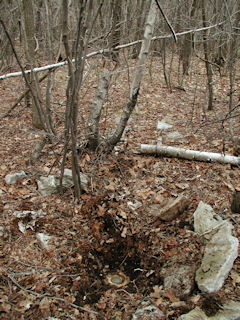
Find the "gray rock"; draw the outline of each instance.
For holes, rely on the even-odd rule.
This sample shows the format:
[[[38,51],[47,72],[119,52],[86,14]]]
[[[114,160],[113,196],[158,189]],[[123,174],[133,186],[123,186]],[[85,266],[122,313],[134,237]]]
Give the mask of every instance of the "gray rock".
[[[211,293],[220,290],[232,267],[235,259],[238,257],[238,239],[231,235],[231,225],[224,225],[212,238],[207,245],[204,252],[204,256],[201,265],[201,267],[197,270],[195,279],[200,290],[207,293]]]
[[[219,228],[225,224],[229,224],[229,222],[224,220],[218,215],[216,214],[210,205],[206,204],[201,201],[198,206],[194,213],[194,229],[196,233],[198,233],[201,238],[201,240],[205,243],[209,240],[210,240],[214,233],[216,233],[219,229]]]
[[[240,320],[240,302],[232,301],[230,301],[223,305],[223,309],[218,311],[215,315],[210,317],[206,316],[204,312],[198,307],[197,307],[190,312],[184,315],[182,315],[177,319],[180,320],[230,320]]]
[[[73,187],[74,184],[72,176],[72,171],[73,170],[65,168],[67,169],[64,169],[64,174],[62,183],[64,188],[68,189],[72,187]],[[88,181],[87,176],[81,173],[80,172],[81,185],[83,188],[87,188],[88,185]]]
[[[141,320],[146,319],[157,320],[161,320],[165,319],[165,317],[161,310],[155,306],[153,305],[148,305],[148,306],[141,308],[137,309],[132,318],[132,320]]]
[[[157,130],[164,130],[171,129],[173,126],[172,125],[167,123],[168,122],[162,121],[158,121],[157,124]]]
[[[173,131],[175,132],[171,132],[166,135],[168,138],[177,139],[181,139],[183,136],[177,131]]]
[[[5,181],[8,185],[17,183],[18,178],[19,179],[23,179],[27,177],[27,175],[24,171],[20,171],[20,172],[13,173],[11,174],[7,174],[5,177]]]
[[[60,179],[54,176],[54,175],[50,175],[47,177],[42,176],[37,182],[39,191],[43,196],[48,195],[55,194],[59,192],[59,187]],[[66,190],[74,186],[72,175],[72,170],[69,169],[65,169],[62,183],[64,190]],[[88,184],[87,176],[83,174],[80,174],[82,188],[87,188]]]
[[[66,169],[68,168],[64,169],[64,173],[62,182],[63,188],[64,186],[67,190],[68,189],[74,186],[74,184],[72,176],[72,170],[70,169]]]
[[[173,290],[176,296],[177,297],[181,298],[185,298],[190,295],[194,287],[195,267],[194,265],[188,265],[176,262],[174,260],[169,262],[169,261],[165,263],[161,270],[160,275],[164,278],[163,283],[164,281],[164,290],[169,289]]]
[[[231,233],[232,226],[230,222],[222,219],[219,215],[216,214],[210,205],[200,202],[194,214],[194,229],[200,235],[203,242],[207,244],[205,249],[201,267],[197,270],[195,279],[200,290],[207,293],[217,292],[222,286],[229,273],[238,254],[238,239],[232,236]]]
[[[2,225],[0,225],[0,236],[1,238],[4,234],[4,226]]]
[[[48,251],[50,250],[49,242],[52,238],[52,237],[46,234],[42,233],[37,233],[37,235],[36,236],[40,243],[43,248]]]
[[[51,195],[57,193],[57,181],[55,176],[54,175],[50,175],[47,177],[41,176],[37,181],[38,189],[41,194],[41,195],[45,196],[47,195]]]

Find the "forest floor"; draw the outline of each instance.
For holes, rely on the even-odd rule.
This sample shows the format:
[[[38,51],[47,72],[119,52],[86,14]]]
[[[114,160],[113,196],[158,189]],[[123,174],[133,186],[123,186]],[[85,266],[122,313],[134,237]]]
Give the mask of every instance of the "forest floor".
[[[6,118],[0,119],[0,190],[0,249],[0,318],[4,320],[11,319],[86,319],[131,319],[135,311],[143,306],[143,300],[157,306],[165,315],[165,319],[175,319],[198,305],[211,315],[208,301],[216,301],[219,306],[227,300],[240,300],[240,257],[236,258],[232,271],[219,292],[211,296],[205,296],[195,287],[179,309],[174,303],[179,300],[172,291],[164,290],[161,268],[168,259],[176,256],[198,267],[201,262],[203,247],[193,228],[193,214],[200,200],[207,203],[223,218],[229,218],[234,226],[233,235],[240,239],[240,214],[231,213],[230,206],[234,190],[240,183],[239,167],[139,154],[140,144],[156,144],[157,139],[162,136],[164,144],[202,151],[233,154],[228,116],[229,78],[215,73],[215,88],[214,111],[208,111],[206,104],[206,79],[204,65],[195,59],[188,74],[179,88],[176,57],[171,74],[172,91],[166,87],[160,58],[154,57],[146,68],[136,109],[131,118],[130,128],[124,139],[111,154],[86,151],[78,158],[81,171],[88,176],[89,185],[82,195],[81,201],[77,204],[73,199],[73,189],[61,195],[41,196],[37,189],[36,181],[39,176],[59,173],[61,158],[67,72],[65,67],[56,71],[53,92],[53,114],[58,134],[56,145],[46,144],[39,160],[33,164],[29,163],[30,155],[42,133],[31,128],[31,114],[22,101]],[[101,124],[103,136],[111,131],[127,100],[129,91],[129,76],[132,80],[134,61],[130,61],[129,73],[123,68],[115,69]],[[88,63],[92,70],[80,93],[79,142],[85,131],[85,124],[96,89],[100,68],[96,59]],[[176,219],[170,222],[157,222],[150,205],[163,202],[163,200],[183,195],[191,201],[188,209]],[[4,114],[23,91],[23,81],[19,78],[10,78],[0,81],[0,91],[1,97],[0,114]],[[25,222],[13,215],[15,211],[40,209],[45,213],[23,234],[19,228],[19,222]],[[157,121],[163,119],[174,126],[172,131],[177,131],[182,135],[182,139],[168,138],[166,132],[157,130]],[[8,186],[4,179],[7,174],[22,171],[28,172],[28,178]],[[113,273],[125,275],[126,286],[111,286],[106,279]],[[43,249],[37,237],[40,232],[50,236],[50,250]],[[236,76],[235,105],[240,101],[240,74]],[[238,111],[232,121],[235,134],[240,133]],[[66,167],[71,168],[69,158]]]

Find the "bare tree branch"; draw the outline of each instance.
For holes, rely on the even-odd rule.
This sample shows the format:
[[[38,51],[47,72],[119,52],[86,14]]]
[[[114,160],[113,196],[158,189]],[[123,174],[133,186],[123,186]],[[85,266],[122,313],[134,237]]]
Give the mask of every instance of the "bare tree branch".
[[[175,32],[168,19],[161,7],[161,5],[160,5],[158,0],[155,0],[156,3],[162,15],[170,30],[173,36],[175,42],[177,43],[177,38]]]

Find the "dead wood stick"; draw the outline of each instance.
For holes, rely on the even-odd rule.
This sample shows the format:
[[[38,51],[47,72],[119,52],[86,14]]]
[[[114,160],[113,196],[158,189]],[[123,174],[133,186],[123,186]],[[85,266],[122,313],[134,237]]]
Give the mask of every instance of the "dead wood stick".
[[[24,291],[28,293],[36,296],[39,298],[45,298],[52,299],[58,301],[63,302],[69,305],[74,308],[76,308],[88,313],[92,313],[98,315],[98,312],[96,312],[92,310],[82,307],[72,303],[70,303],[67,301],[65,299],[53,296],[49,296],[45,294],[40,294],[35,291],[34,291],[27,289],[18,283],[16,279],[9,274],[7,274],[8,278],[19,288]]]

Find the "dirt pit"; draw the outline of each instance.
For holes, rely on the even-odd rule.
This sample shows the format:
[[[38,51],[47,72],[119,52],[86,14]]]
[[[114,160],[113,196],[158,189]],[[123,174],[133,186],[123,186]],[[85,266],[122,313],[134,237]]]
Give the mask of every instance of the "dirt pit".
[[[87,273],[87,277],[81,276],[76,287],[77,294],[75,303],[80,305],[97,303],[103,294],[109,289],[118,290],[127,288],[127,293],[140,293],[144,295],[149,295],[154,285],[161,286],[162,280],[159,274],[161,267],[161,263],[157,263],[157,257],[148,257],[148,251],[149,239],[145,236],[135,235],[123,237],[121,232],[114,223],[112,216],[107,214],[103,217],[89,222],[95,229],[97,225],[98,231],[92,239],[92,248],[87,252],[77,253],[81,261],[80,265],[76,266],[82,274],[82,270]]]

